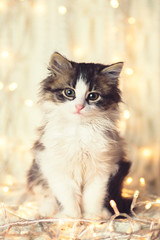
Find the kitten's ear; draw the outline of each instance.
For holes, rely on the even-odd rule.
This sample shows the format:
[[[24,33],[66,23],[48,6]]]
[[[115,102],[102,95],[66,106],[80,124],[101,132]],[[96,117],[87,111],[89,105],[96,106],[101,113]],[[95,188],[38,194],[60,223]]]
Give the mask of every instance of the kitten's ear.
[[[119,62],[108,66],[104,68],[101,72],[103,75],[106,75],[106,77],[112,81],[109,82],[114,84],[118,82],[118,78],[121,72],[123,66],[123,62]]]
[[[58,74],[60,74],[72,68],[72,66],[71,62],[64,57],[60,54],[56,52],[54,53],[53,53],[50,59],[49,65],[48,69],[52,72],[52,74],[56,76]]]

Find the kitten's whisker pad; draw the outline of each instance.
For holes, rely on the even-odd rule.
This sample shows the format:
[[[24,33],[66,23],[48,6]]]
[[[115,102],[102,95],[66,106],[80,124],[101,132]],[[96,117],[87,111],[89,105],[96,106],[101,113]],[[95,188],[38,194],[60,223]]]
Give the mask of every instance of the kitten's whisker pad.
[[[38,195],[36,191],[37,187],[41,186],[41,196],[49,203],[45,210],[44,204],[40,208],[42,215],[47,215],[66,216],[76,218],[87,216],[103,218],[109,216],[112,212],[109,202],[112,198],[117,204],[119,211],[129,212],[130,204],[126,204],[128,200],[121,198],[121,193],[122,183],[130,168],[130,164],[126,159],[123,140],[120,136],[117,126],[117,121],[119,118],[119,104],[121,101],[121,93],[119,89],[119,76],[122,69],[123,63],[121,62],[110,65],[97,64],[93,63],[78,63],[70,61],[58,53],[54,53],[51,58],[49,66],[50,73],[48,77],[41,82],[40,100],[39,102],[44,112],[43,119],[43,126],[39,132],[39,138],[33,148],[34,161],[28,173],[27,178],[28,189]]]

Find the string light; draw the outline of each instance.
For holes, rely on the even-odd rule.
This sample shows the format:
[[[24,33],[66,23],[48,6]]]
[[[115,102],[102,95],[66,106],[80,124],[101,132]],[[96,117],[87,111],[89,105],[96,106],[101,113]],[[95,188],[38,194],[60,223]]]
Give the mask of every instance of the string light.
[[[7,59],[9,56],[9,52],[7,51],[3,51],[1,52],[1,56],[3,59]]]
[[[147,210],[151,208],[152,205],[149,201],[147,204],[146,202],[145,209],[147,209]]]
[[[3,89],[4,86],[2,82],[0,82],[0,90]]]
[[[144,187],[145,185],[145,180],[142,176],[139,180],[140,181],[140,185]]]
[[[140,194],[139,190],[136,190],[134,194],[134,197],[136,200],[139,196],[139,192]]]
[[[33,8],[36,13],[42,15],[40,14],[44,14],[46,9],[44,4],[40,3],[35,3],[33,6]]]
[[[0,3],[0,11],[5,11],[7,9],[7,5],[6,2],[1,0]]]
[[[151,149],[146,147],[147,148],[141,148],[140,151],[142,156],[146,158],[150,158],[152,155],[153,154]]]
[[[160,204],[160,198],[157,198],[156,201],[157,204]]]
[[[31,207],[32,205],[29,201],[26,205],[27,207]]]
[[[18,85],[18,84],[14,82],[12,83],[8,86],[9,91],[15,91],[17,89]]]
[[[136,20],[134,17],[129,17],[128,19],[128,23],[131,24],[135,24]]]
[[[124,110],[123,115],[125,119],[129,119],[130,118],[130,114],[129,110]]]
[[[26,99],[24,103],[25,103],[26,106],[31,107],[33,106],[33,101],[29,99]]]
[[[143,214],[144,209],[148,210],[153,206],[153,211],[158,210],[158,203],[160,203],[160,197],[157,201],[149,199],[145,202],[136,202],[139,195],[139,191],[135,191],[131,210],[135,217],[129,216],[127,214],[121,213],[118,211],[116,202],[113,200],[110,201],[110,204],[113,209],[115,213],[111,218],[104,220],[96,220],[74,219],[55,219],[57,218],[36,219],[37,214],[38,214],[36,202],[26,202],[22,205],[17,205],[7,207],[3,204],[0,205],[0,213],[2,217],[6,221],[0,227],[0,231],[3,231],[8,234],[7,237],[11,235],[14,240],[16,236],[21,236],[22,231],[21,230],[25,231],[26,236],[32,236],[32,234],[38,234],[37,227],[40,223],[43,224],[44,228],[41,229],[38,236],[42,234],[47,234],[51,233],[53,224],[54,224],[54,229],[55,239],[86,239],[90,239],[94,238],[98,240],[105,238],[111,240],[114,236],[118,239],[124,237],[124,228],[125,230],[125,237],[138,237],[139,240],[144,236],[150,236],[153,230],[159,231],[159,215],[155,218],[147,217],[145,212],[144,217]],[[133,209],[136,209],[136,206],[141,206],[142,214],[136,214]],[[8,186],[1,188],[5,195],[10,193],[10,190]],[[8,216],[10,216],[9,220],[13,217],[14,220],[8,221]],[[125,223],[122,218],[121,220],[121,216],[125,216]],[[19,231],[19,235],[17,235],[17,228]],[[45,228],[45,223],[49,227]],[[116,220],[118,215],[120,219]],[[13,230],[16,225],[16,231]],[[47,229],[44,233],[43,229]],[[114,235],[109,235],[112,233]],[[154,230],[154,226],[156,227]]]
[[[133,178],[132,177],[128,177],[126,181],[127,186],[128,185],[132,183],[133,182]]]
[[[132,75],[133,73],[133,69],[129,67],[127,68],[126,68],[124,72],[125,72],[126,75]]]
[[[58,11],[61,15],[62,15],[66,14],[67,10],[68,9],[64,6],[59,6]]]
[[[0,137],[0,147],[4,147],[4,146],[6,143],[6,139],[4,137]]]
[[[2,188],[3,192],[7,193],[9,191],[9,187],[7,186],[5,186]]]
[[[77,46],[76,45],[73,49],[73,52],[76,57],[81,58],[83,56],[84,52],[84,51],[81,47]]]
[[[108,230],[109,232],[113,232],[114,230],[113,226],[110,224],[109,223]]]
[[[116,215],[119,215],[120,214],[118,209],[117,206],[116,202],[114,200],[110,200],[110,204],[114,211]]]
[[[110,3],[113,8],[118,8],[119,6],[119,2],[116,0],[110,0]]]

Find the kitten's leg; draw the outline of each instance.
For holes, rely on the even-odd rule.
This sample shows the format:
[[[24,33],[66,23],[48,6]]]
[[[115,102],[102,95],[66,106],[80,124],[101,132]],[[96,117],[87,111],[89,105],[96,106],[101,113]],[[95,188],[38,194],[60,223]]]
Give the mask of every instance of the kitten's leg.
[[[38,164],[37,164],[35,160],[33,160],[32,166],[28,172],[27,177],[27,185],[29,192],[31,192],[35,197],[38,203],[39,207],[39,214],[44,217],[50,217],[54,215],[58,210],[58,205],[56,199],[49,188],[47,182],[43,177]]]
[[[34,194],[36,198],[38,203],[39,211],[40,216],[45,217],[51,217],[55,215],[58,211],[58,205],[57,201],[55,197],[51,192],[49,189],[44,189],[44,187],[40,185],[33,187],[32,191]]]
[[[41,199],[40,203],[39,212],[42,217],[53,217],[58,211],[58,205],[55,197],[54,196],[50,197],[52,196],[45,196]]]
[[[64,175],[62,176],[61,177],[59,173],[58,175],[54,177],[53,182],[50,178],[49,183],[49,184],[55,195],[62,208],[62,211],[58,213],[55,217],[64,217],[79,218],[81,217],[80,200],[81,196],[77,186],[76,185],[73,181],[73,180],[68,178],[64,178]],[[56,182],[55,180],[56,178]]]
[[[96,219],[103,218],[108,218],[112,215],[110,213],[107,209],[104,208],[104,200],[106,196],[106,194],[107,178],[103,179],[103,177],[96,176],[88,183],[87,183],[86,187],[85,187],[82,199],[82,203],[83,215],[84,217],[89,219],[96,218]]]
[[[68,171],[68,167],[63,160],[64,156],[60,156],[59,158],[59,154],[56,158],[56,152],[54,155],[54,162],[52,156],[48,150],[48,152],[43,151],[43,153],[41,153],[41,157],[39,154],[40,162],[40,167],[47,182],[50,189],[60,205],[62,210],[61,211],[57,216],[58,217],[66,217],[77,218],[81,217],[80,200],[81,195],[80,188],[76,183],[73,178],[72,174]]]

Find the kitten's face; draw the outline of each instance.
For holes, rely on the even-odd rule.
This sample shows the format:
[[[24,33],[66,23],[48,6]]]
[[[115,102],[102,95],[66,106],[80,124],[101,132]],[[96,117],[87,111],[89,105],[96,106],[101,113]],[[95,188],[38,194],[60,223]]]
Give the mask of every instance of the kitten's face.
[[[42,94],[43,100],[53,103],[53,108],[58,108],[60,112],[64,113],[72,117],[76,117],[80,118],[83,117],[95,116],[101,112],[105,112],[109,109],[112,108],[121,101],[120,92],[118,88],[118,79],[123,63],[117,63],[112,65],[106,66],[101,64],[83,63],[79,63],[71,62],[57,53],[54,53],[52,56],[49,69],[51,70],[51,75],[46,79],[42,83]]]

